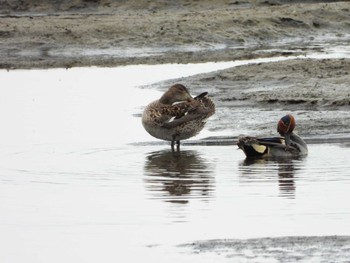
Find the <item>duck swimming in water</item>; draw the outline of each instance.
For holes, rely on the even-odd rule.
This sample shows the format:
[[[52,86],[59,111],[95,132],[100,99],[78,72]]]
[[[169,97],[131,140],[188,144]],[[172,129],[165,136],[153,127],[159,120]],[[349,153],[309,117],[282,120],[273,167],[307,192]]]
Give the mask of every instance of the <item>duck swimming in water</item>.
[[[280,119],[277,126],[277,130],[281,137],[269,137],[265,138],[255,137],[240,137],[237,143],[238,147],[243,150],[243,151],[247,157],[253,157],[257,158],[266,157],[294,157],[307,155],[308,151],[307,145],[303,139],[293,132],[296,124],[295,119],[290,113]]]
[[[178,150],[180,145],[180,140],[187,139],[196,135],[203,129],[207,119],[215,113],[215,106],[212,100],[208,96],[207,92],[202,93],[196,97],[193,98],[186,87],[181,84],[175,84],[168,89],[161,97],[160,99],[149,104],[145,109],[142,116],[142,124],[146,131],[151,135],[156,138],[164,140],[171,141],[171,146],[174,151],[175,142]]]

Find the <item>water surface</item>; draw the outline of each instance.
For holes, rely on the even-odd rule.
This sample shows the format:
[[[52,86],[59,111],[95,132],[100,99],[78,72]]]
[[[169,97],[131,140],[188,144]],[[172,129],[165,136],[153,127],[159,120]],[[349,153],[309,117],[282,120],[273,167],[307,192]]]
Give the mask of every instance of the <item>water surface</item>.
[[[215,145],[209,146],[194,144],[183,145],[180,152],[173,153],[167,143],[158,142],[144,131],[140,122],[141,107],[159,96],[160,92],[140,87],[151,82],[232,66],[228,64],[207,64],[202,65],[178,65],[127,67],[112,69],[85,69],[0,72],[3,83],[1,91],[0,117],[3,123],[0,132],[0,230],[0,262],[104,262],[152,260],[171,262],[199,259],[203,262],[214,259],[224,262],[228,259],[247,259],[262,250],[254,245],[257,238],[282,237],[273,240],[275,249],[290,249],[277,244],[287,242],[290,236],[301,238],[301,244],[320,244],[317,252],[318,258],[334,247],[342,252],[339,259],[348,257],[342,248],[349,247],[348,239],[327,243],[328,236],[350,236],[349,175],[350,164],[347,159],[350,153],[349,143],[309,144],[309,156],[301,159],[248,161],[235,145]],[[248,242],[248,250],[238,255],[230,253],[237,242]],[[205,129],[196,139],[212,136],[220,136],[225,133]],[[262,260],[279,259],[275,253],[262,258]],[[319,235],[321,239],[302,239]],[[160,75],[154,74],[161,69],[165,71]],[[270,239],[261,239],[267,245]]]
[[[155,253],[161,257],[169,253],[176,259],[181,258],[183,248],[178,246],[198,241],[254,238],[267,237],[349,235],[350,206],[348,202],[350,182],[347,172],[350,166],[345,160],[350,153],[350,148],[337,144],[310,144],[310,155],[303,159],[291,160],[247,161],[235,146],[187,146],[179,153],[173,153],[167,145],[147,146],[133,146],[102,148],[83,148],[34,145],[29,150],[2,149],[1,156],[0,196],[1,200],[1,244],[4,249],[2,253],[6,263],[13,260],[48,261],[52,262],[75,261],[94,262],[102,259],[108,263],[123,257],[140,260]],[[192,253],[186,249],[184,256]]]

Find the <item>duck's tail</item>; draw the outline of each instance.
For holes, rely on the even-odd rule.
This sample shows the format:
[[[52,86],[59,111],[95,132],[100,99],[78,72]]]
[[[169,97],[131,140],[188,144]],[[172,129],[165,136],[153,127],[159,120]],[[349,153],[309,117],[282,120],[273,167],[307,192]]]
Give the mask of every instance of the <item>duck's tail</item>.
[[[202,108],[203,112],[207,112],[208,116],[208,117],[214,114],[215,112],[215,105],[211,98],[208,96],[208,92],[204,92],[193,98],[196,100],[201,102],[204,107]]]

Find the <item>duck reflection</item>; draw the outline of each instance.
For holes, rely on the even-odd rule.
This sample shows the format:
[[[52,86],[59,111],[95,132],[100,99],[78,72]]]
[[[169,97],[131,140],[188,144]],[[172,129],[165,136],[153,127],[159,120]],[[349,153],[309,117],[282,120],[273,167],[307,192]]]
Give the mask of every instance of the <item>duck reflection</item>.
[[[288,158],[270,158],[262,159],[246,158],[241,164],[240,170],[246,179],[253,180],[257,178],[258,174],[260,181],[261,179],[260,175],[263,173],[264,177],[267,181],[275,179],[275,173],[279,174],[278,175],[278,182],[280,194],[285,197],[291,198],[295,198],[295,192],[296,188],[295,183],[295,172],[300,169],[294,164],[301,158],[296,158],[292,159]]]
[[[293,162],[293,160],[289,159],[285,160],[277,160],[278,166],[278,178],[280,192],[281,192],[283,196],[294,197],[295,197],[295,190],[296,190],[294,178],[295,172],[297,170]]]
[[[169,150],[152,152],[147,155],[144,168],[146,188],[154,194],[157,198],[161,198],[169,202],[180,203],[188,203],[190,199],[197,199],[208,200],[213,190],[213,173],[212,164],[203,159],[196,151],[180,151],[176,152]]]

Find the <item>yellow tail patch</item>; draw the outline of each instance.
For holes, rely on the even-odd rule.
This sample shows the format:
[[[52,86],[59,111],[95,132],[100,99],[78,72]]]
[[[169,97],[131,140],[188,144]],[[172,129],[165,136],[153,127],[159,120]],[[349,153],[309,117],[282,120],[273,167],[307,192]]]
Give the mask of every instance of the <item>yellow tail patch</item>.
[[[266,150],[267,147],[263,145],[256,144],[252,144],[252,146],[256,152],[263,154]]]

